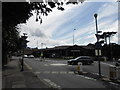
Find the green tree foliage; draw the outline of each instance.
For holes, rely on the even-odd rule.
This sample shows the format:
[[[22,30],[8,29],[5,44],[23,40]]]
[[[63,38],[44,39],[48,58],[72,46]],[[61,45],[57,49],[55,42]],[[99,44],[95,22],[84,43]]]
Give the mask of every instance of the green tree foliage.
[[[20,50],[20,38],[18,30],[17,25],[22,23],[26,23],[27,20],[33,15],[32,13],[33,9],[36,13],[36,21],[40,21],[40,25],[42,22],[42,20],[41,15],[46,16],[48,15],[48,13],[52,12],[52,8],[57,7],[59,11],[60,10],[62,11],[65,9],[62,7],[64,2],[58,2],[58,0],[53,0],[53,1],[51,0],[51,3],[50,1],[46,3],[40,2],[29,2],[31,3],[27,2],[3,2],[2,5],[2,47],[3,45],[2,50],[3,60],[6,59],[6,55],[10,52],[14,52],[18,50],[19,48]],[[65,3],[68,4],[78,4],[77,0],[75,2],[71,2],[70,0],[69,1]],[[84,0],[82,0],[83,3]]]

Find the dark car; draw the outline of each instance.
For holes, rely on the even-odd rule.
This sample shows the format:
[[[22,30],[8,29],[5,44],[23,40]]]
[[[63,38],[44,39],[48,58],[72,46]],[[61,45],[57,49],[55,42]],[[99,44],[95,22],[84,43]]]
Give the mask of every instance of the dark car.
[[[83,64],[92,64],[94,62],[91,57],[87,56],[80,56],[74,59],[68,60],[68,65],[77,65],[79,61],[80,62]]]

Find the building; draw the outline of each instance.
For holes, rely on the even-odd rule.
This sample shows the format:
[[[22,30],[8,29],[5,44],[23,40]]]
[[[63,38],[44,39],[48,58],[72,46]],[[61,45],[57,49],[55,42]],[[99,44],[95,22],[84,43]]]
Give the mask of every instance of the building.
[[[94,45],[90,44],[92,45],[83,46],[73,45],[75,46],[70,45],[62,46],[57,46],[53,48],[51,48],[39,49],[39,50],[34,52],[35,55],[35,53],[40,54],[38,55],[39,57],[42,52],[43,53],[43,57],[52,58],[52,57],[57,58],[71,58],[81,56],[85,55],[83,56],[94,56],[95,55],[94,50],[95,50]]]

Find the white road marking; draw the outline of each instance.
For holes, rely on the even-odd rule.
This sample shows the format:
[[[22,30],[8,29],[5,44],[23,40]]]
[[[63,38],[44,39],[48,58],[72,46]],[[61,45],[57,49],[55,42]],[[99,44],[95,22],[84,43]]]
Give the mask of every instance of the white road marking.
[[[50,73],[54,74],[58,74],[58,72],[57,71],[53,71]]]
[[[40,74],[42,72],[35,72],[36,74]]]
[[[58,63],[54,63],[56,64],[51,64],[49,65],[56,66],[66,66],[68,64]]]
[[[44,66],[50,66],[48,64],[44,64]]]
[[[112,65],[107,63],[101,62],[102,64],[107,65],[113,67],[115,67],[115,65]]]
[[[41,74],[39,73],[43,74],[41,73],[46,74],[74,74],[74,72],[70,71],[42,71],[44,72],[40,71],[36,71],[35,74]]]
[[[108,82],[111,84],[120,86],[120,85],[112,82]]]
[[[56,89],[61,89],[61,86],[60,86],[48,79],[42,79],[50,86],[48,87],[58,88]]]
[[[86,79],[97,81],[96,80],[96,79],[89,77],[81,75],[75,75]]]
[[[68,72],[64,71],[60,71],[60,74],[66,74]]]
[[[48,74],[51,72],[49,71],[45,71],[42,73]]]
[[[99,75],[99,73],[93,73],[91,74]],[[109,76],[105,75],[102,74],[103,77],[107,77]]]
[[[70,71],[71,72],[66,72],[69,74],[74,74],[74,72]]]

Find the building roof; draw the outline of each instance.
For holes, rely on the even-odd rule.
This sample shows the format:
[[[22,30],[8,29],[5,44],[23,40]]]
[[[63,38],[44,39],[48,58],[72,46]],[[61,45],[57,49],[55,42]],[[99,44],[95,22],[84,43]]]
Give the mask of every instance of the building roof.
[[[53,48],[56,49],[66,49],[72,46],[57,46]]]
[[[95,46],[91,44],[92,45],[82,46],[84,49],[95,49]]]

